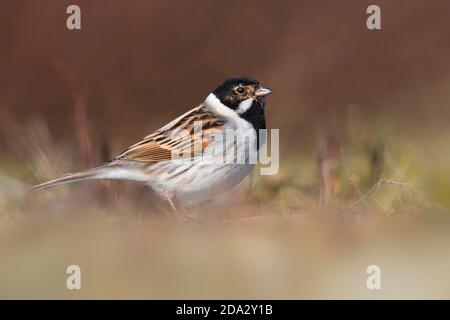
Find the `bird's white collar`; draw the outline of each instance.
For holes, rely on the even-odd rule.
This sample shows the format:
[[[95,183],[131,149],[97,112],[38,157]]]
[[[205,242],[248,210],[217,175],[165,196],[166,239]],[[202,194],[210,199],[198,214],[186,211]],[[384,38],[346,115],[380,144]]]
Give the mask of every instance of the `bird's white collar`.
[[[227,117],[232,118],[236,118],[241,117],[238,115],[245,113],[252,105],[254,100],[253,98],[249,98],[241,102],[238,107],[236,111],[231,109],[223,104],[216,96],[214,93],[210,93],[205,100],[204,104],[218,114]]]
[[[237,112],[224,105],[213,93],[210,93],[205,100],[205,105],[213,111],[218,114],[225,117],[232,118],[239,118],[239,116]]]

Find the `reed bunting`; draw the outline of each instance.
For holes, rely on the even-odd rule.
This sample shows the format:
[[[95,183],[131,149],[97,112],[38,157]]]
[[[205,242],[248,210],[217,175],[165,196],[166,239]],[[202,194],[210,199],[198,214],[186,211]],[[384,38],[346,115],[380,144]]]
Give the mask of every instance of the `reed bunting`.
[[[130,180],[143,182],[168,200],[173,210],[177,211],[175,203],[196,204],[211,199],[237,185],[250,173],[254,165],[249,159],[253,151],[257,151],[263,142],[257,131],[266,128],[264,111],[265,105],[265,97],[272,92],[257,81],[246,77],[235,77],[225,81],[206,97],[203,103],[160,128],[126,150],[114,159],[99,167],[80,172],[68,174],[56,179],[34,186],[31,190],[38,190],[73,182],[96,179]],[[229,138],[229,131],[242,135],[246,139]],[[244,154],[243,161],[238,161],[237,156]]]

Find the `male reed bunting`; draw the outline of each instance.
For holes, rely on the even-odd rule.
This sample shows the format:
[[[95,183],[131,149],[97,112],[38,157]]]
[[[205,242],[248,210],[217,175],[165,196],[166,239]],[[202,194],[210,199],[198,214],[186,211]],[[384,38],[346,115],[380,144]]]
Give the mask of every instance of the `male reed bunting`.
[[[175,203],[194,204],[203,202],[223,193],[239,184],[251,171],[255,161],[250,161],[250,157],[257,152],[264,142],[258,131],[266,128],[265,115],[265,96],[271,93],[270,89],[263,87],[258,81],[245,77],[235,77],[225,81],[206,97],[203,103],[187,112],[144,138],[104,165],[81,172],[71,173],[50,181],[34,186],[32,190],[43,189],[63,184],[95,179],[129,180],[143,182],[168,200],[174,211],[177,211]],[[231,131],[246,138],[244,139],[224,137]],[[238,155],[244,155],[243,161],[238,161]],[[231,153],[232,161],[226,156]]]

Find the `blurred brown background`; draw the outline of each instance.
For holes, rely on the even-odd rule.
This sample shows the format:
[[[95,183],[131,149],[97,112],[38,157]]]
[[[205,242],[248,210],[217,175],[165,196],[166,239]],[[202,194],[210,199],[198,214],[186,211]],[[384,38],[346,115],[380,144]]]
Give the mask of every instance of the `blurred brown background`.
[[[68,31],[65,25],[66,7],[74,1],[18,1],[3,2],[0,14],[0,106],[13,110],[22,122],[39,113],[48,122],[52,132],[60,138],[73,139],[73,100],[67,82],[76,90],[81,90],[87,105],[90,129],[95,137],[103,135],[118,141],[120,149],[189,108],[201,102],[209,91],[226,78],[235,75],[246,75],[256,78],[274,90],[269,102],[268,117],[270,126],[283,129],[283,140],[294,134],[309,139],[314,121],[340,117],[348,104],[358,104],[365,115],[382,112],[410,125],[412,119],[420,120],[420,130],[433,130],[438,125],[446,125],[449,114],[448,99],[433,99],[437,94],[448,98],[450,42],[449,2],[444,0],[382,1],[266,1],[122,1],[76,1],[82,12],[82,31]],[[369,31],[365,26],[368,4],[379,4],[382,11],[382,31]]]

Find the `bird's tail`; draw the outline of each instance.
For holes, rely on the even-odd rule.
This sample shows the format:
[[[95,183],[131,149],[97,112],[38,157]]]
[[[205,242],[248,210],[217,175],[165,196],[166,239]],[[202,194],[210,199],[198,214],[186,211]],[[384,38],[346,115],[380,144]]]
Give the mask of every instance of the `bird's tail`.
[[[55,179],[36,185],[30,188],[30,191],[34,191],[54,187],[60,185],[87,180],[98,179],[105,179],[110,168],[109,169],[107,165],[95,168],[84,171],[74,173],[70,173]]]

